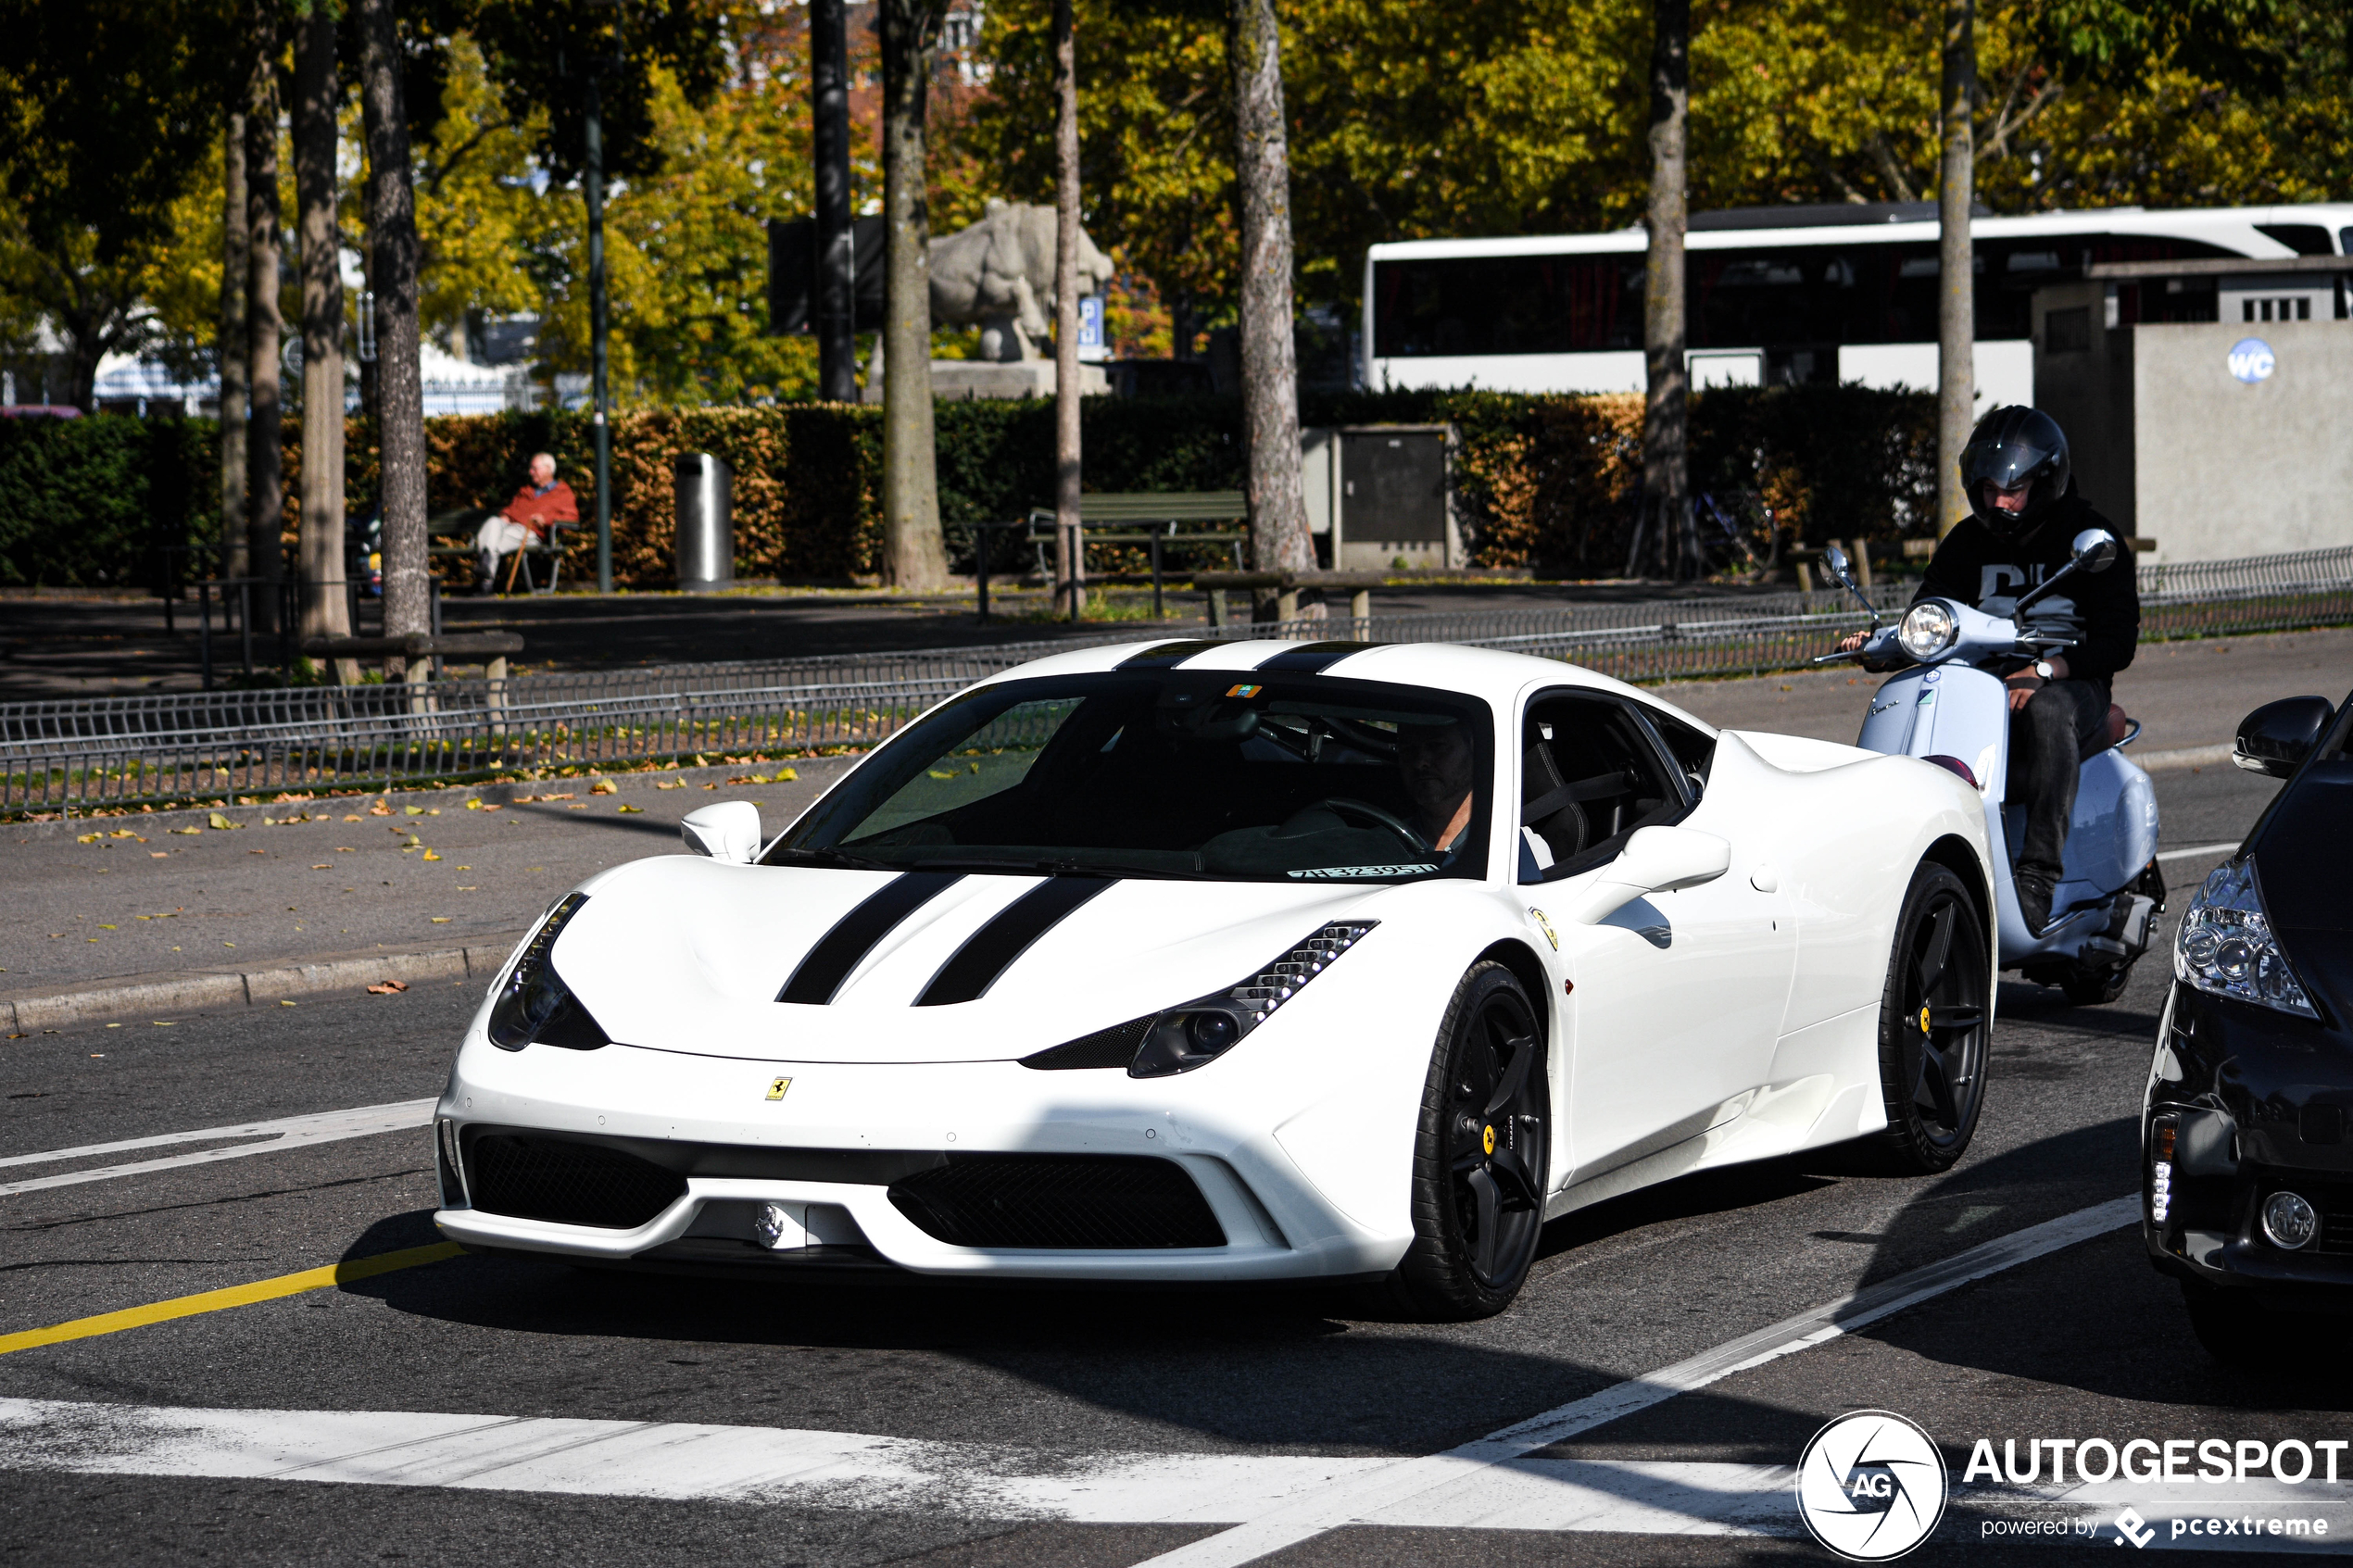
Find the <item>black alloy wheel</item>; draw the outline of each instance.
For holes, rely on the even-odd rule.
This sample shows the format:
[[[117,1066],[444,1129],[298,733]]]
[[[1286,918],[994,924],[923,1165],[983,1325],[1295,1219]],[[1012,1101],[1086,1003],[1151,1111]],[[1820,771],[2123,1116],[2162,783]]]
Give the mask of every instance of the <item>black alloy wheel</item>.
[[[1883,992],[1879,1035],[1881,1076],[1888,1126],[1876,1139],[1891,1168],[1905,1174],[1931,1174],[1949,1168],[1969,1146],[1982,1106],[1987,1063],[1992,977],[1985,925],[1966,884],[1949,869],[1929,862],[1917,871],[1903,906]]]
[[[1412,1202],[1416,1238],[1392,1277],[1392,1288],[1406,1311],[1427,1321],[1465,1321],[1500,1313],[1516,1295],[1533,1261],[1542,1226],[1551,1117],[1544,1032],[1521,985],[1504,965],[1482,961],[1460,982],[1441,1023],[1424,1095],[1416,1147]]]

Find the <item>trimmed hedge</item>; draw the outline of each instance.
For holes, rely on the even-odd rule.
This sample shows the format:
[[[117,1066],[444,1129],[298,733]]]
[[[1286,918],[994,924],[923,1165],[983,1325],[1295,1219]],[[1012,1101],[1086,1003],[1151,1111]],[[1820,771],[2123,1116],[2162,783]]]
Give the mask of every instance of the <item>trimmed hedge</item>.
[[[94,586],[154,581],[161,547],[209,543],[219,533],[218,435],[212,421],[144,420],[123,415],[78,419],[0,418],[0,583]]]
[[[661,587],[672,579],[673,458],[709,450],[732,468],[738,576],[834,581],[874,572],[879,558],[881,410],[866,406],[807,404],[759,408],[667,409],[621,414],[612,428],[615,581],[624,586]],[[1605,576],[1622,570],[1640,488],[1639,396],[1535,396],[1478,392],[1308,395],[1301,408],[1302,425],[1448,422],[1456,430],[1455,495],[1476,561],[1553,575]],[[1768,507],[1787,543],[1927,533],[1933,513],[1934,397],[1852,387],[1709,390],[1692,400],[1692,485],[1755,522]],[[151,579],[154,545],[211,538],[219,526],[213,423],[104,417],[72,421],[0,421],[0,583],[82,583]],[[1084,411],[1088,487],[1109,491],[1240,489],[1243,470],[1237,398],[1090,399]],[[940,508],[952,555],[968,568],[974,524],[1015,519],[1051,496],[1053,409],[1049,401],[957,400],[937,405]],[[589,419],[578,412],[531,411],[428,420],[429,504],[435,512],[502,502],[521,481],[528,454],[546,449],[587,503],[592,468]],[[355,419],[347,436],[346,493],[352,517],[371,508],[379,481],[372,428]],[[299,432],[288,420],[285,468],[289,540],[298,519]],[[593,567],[593,530],[584,529],[573,546],[581,573]]]

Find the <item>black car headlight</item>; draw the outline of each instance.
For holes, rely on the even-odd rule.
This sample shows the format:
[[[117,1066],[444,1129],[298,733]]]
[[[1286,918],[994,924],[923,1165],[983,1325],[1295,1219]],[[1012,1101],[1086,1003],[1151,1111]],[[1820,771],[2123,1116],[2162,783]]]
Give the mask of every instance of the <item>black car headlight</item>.
[[[1042,1070],[1126,1066],[1130,1077],[1156,1077],[1187,1072],[1214,1060],[1254,1030],[1378,923],[1370,921],[1328,923],[1263,970],[1228,989],[1022,1059],[1023,1065]]]
[[[560,902],[542,922],[499,988],[492,1006],[487,1033],[494,1046],[516,1051],[535,1042],[570,1049],[596,1049],[609,1044],[610,1038],[564,983],[552,962],[552,948],[560,933],[587,901],[586,895],[572,894]]]
[[[2217,866],[2186,909],[2174,944],[2174,970],[2177,979],[2205,992],[2317,1020],[2319,1015],[2272,931],[2264,906],[2252,856]]]

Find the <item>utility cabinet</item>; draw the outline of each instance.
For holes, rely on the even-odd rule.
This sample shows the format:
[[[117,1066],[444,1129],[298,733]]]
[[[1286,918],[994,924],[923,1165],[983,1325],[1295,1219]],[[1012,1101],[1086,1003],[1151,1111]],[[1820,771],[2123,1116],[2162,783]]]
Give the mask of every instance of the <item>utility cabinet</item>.
[[[1331,569],[1349,571],[1390,570],[1402,561],[1408,570],[1453,570],[1465,562],[1460,528],[1453,508],[1450,471],[1453,434],[1450,426],[1436,424],[1314,428],[1302,432],[1302,487],[1319,554]]]

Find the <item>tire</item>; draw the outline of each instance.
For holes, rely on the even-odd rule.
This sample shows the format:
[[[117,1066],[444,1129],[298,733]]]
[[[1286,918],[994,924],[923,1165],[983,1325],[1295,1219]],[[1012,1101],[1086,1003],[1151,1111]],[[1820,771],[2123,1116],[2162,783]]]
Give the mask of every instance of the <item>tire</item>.
[[[2274,1350],[2269,1314],[2241,1291],[2227,1290],[2199,1282],[2182,1282],[2183,1300],[2196,1337],[2212,1359],[2226,1367],[2250,1369]]]
[[[1541,1236],[1551,1119],[1543,1031],[1519,981],[1501,963],[1482,962],[1472,967],[1456,988],[1439,1030],[1420,1110],[1412,1176],[1413,1242],[1390,1280],[1391,1294],[1404,1312],[1422,1321],[1454,1322],[1491,1317],[1508,1307],[1527,1277]]]
[[[1962,879],[1940,864],[1925,863],[1916,872],[1902,907],[1883,990],[1879,1024],[1880,1075],[1888,1127],[1870,1141],[1885,1168],[1897,1174],[1932,1174],[1947,1169],[1967,1150],[1982,1112],[1987,1063],[1992,979],[1983,921]]]
[[[2091,970],[2072,966],[2059,980],[2060,988],[2070,1003],[2078,1006],[2102,1005],[2112,1002],[2121,996],[2128,983],[2132,965],[2128,964],[2111,969]]]

